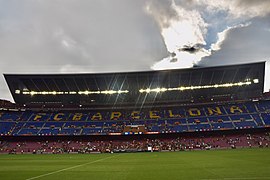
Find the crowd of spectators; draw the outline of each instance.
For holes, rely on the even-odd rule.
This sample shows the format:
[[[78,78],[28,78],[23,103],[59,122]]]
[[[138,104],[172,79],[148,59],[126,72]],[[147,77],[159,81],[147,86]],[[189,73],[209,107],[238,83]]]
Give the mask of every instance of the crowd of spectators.
[[[97,140],[93,141],[79,140],[74,141],[66,140],[35,141],[13,142],[4,141],[0,141],[0,153],[21,154],[21,153],[38,154],[51,153],[55,154],[64,153],[106,153],[129,152],[164,151],[180,151],[203,150],[237,148],[268,147],[270,142],[270,138],[269,133],[262,133],[258,134],[227,135],[209,137],[182,137],[162,139],[158,138],[159,139],[121,140],[113,140],[103,141]]]

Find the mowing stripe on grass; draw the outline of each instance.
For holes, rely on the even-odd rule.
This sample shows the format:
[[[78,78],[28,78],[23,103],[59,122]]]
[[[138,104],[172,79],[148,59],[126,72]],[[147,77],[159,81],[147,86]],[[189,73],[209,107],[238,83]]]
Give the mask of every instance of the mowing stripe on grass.
[[[266,179],[270,179],[270,177],[240,177],[238,178],[223,178],[209,179],[200,179],[203,180],[255,180]]]
[[[26,179],[27,180],[31,180],[36,179],[47,176],[61,172],[68,170],[73,169],[84,166],[86,165],[95,163],[106,160],[107,159],[109,159],[120,155],[115,155],[113,156],[112,156],[100,159],[93,161],[78,165],[62,169],[48,173],[33,177]]]

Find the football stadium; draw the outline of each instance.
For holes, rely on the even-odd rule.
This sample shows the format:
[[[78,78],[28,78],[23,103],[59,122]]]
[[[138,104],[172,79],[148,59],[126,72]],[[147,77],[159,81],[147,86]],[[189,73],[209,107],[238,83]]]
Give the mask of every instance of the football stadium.
[[[268,93],[263,93],[265,72],[265,62],[212,67],[197,67],[185,69],[114,73],[70,74],[3,74],[15,102],[1,101],[0,122],[0,179],[99,179],[200,179],[209,180],[224,179],[228,180],[247,179],[270,179],[269,163],[270,121],[270,97]]]

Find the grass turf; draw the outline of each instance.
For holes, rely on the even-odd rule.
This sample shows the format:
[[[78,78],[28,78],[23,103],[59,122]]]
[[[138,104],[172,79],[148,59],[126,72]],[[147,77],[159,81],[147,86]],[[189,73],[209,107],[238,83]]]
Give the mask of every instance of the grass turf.
[[[49,179],[53,180],[66,179],[64,180],[96,179],[100,180],[105,179],[117,180],[159,179],[186,179],[184,180],[197,179],[213,180],[218,179],[234,180],[241,179],[270,179],[270,149],[259,149],[254,149],[219,150],[203,151],[179,152],[136,153],[114,154],[85,154],[37,155],[0,155],[0,180],[19,180],[26,179],[30,180],[34,179],[41,180]]]

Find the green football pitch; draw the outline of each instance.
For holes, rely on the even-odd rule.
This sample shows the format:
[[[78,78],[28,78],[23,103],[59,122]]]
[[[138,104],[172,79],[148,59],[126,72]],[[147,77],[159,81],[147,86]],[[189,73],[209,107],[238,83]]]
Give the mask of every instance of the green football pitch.
[[[80,179],[99,180],[136,180],[145,179],[149,180],[154,179],[182,179],[187,180],[194,179],[215,180],[222,179],[226,180],[261,179],[270,179],[270,149],[257,149],[214,150],[208,151],[174,152],[136,153],[110,154],[68,154],[54,155],[50,154],[36,155],[0,155],[0,180],[43,180],[47,179],[54,180],[82,180]]]

